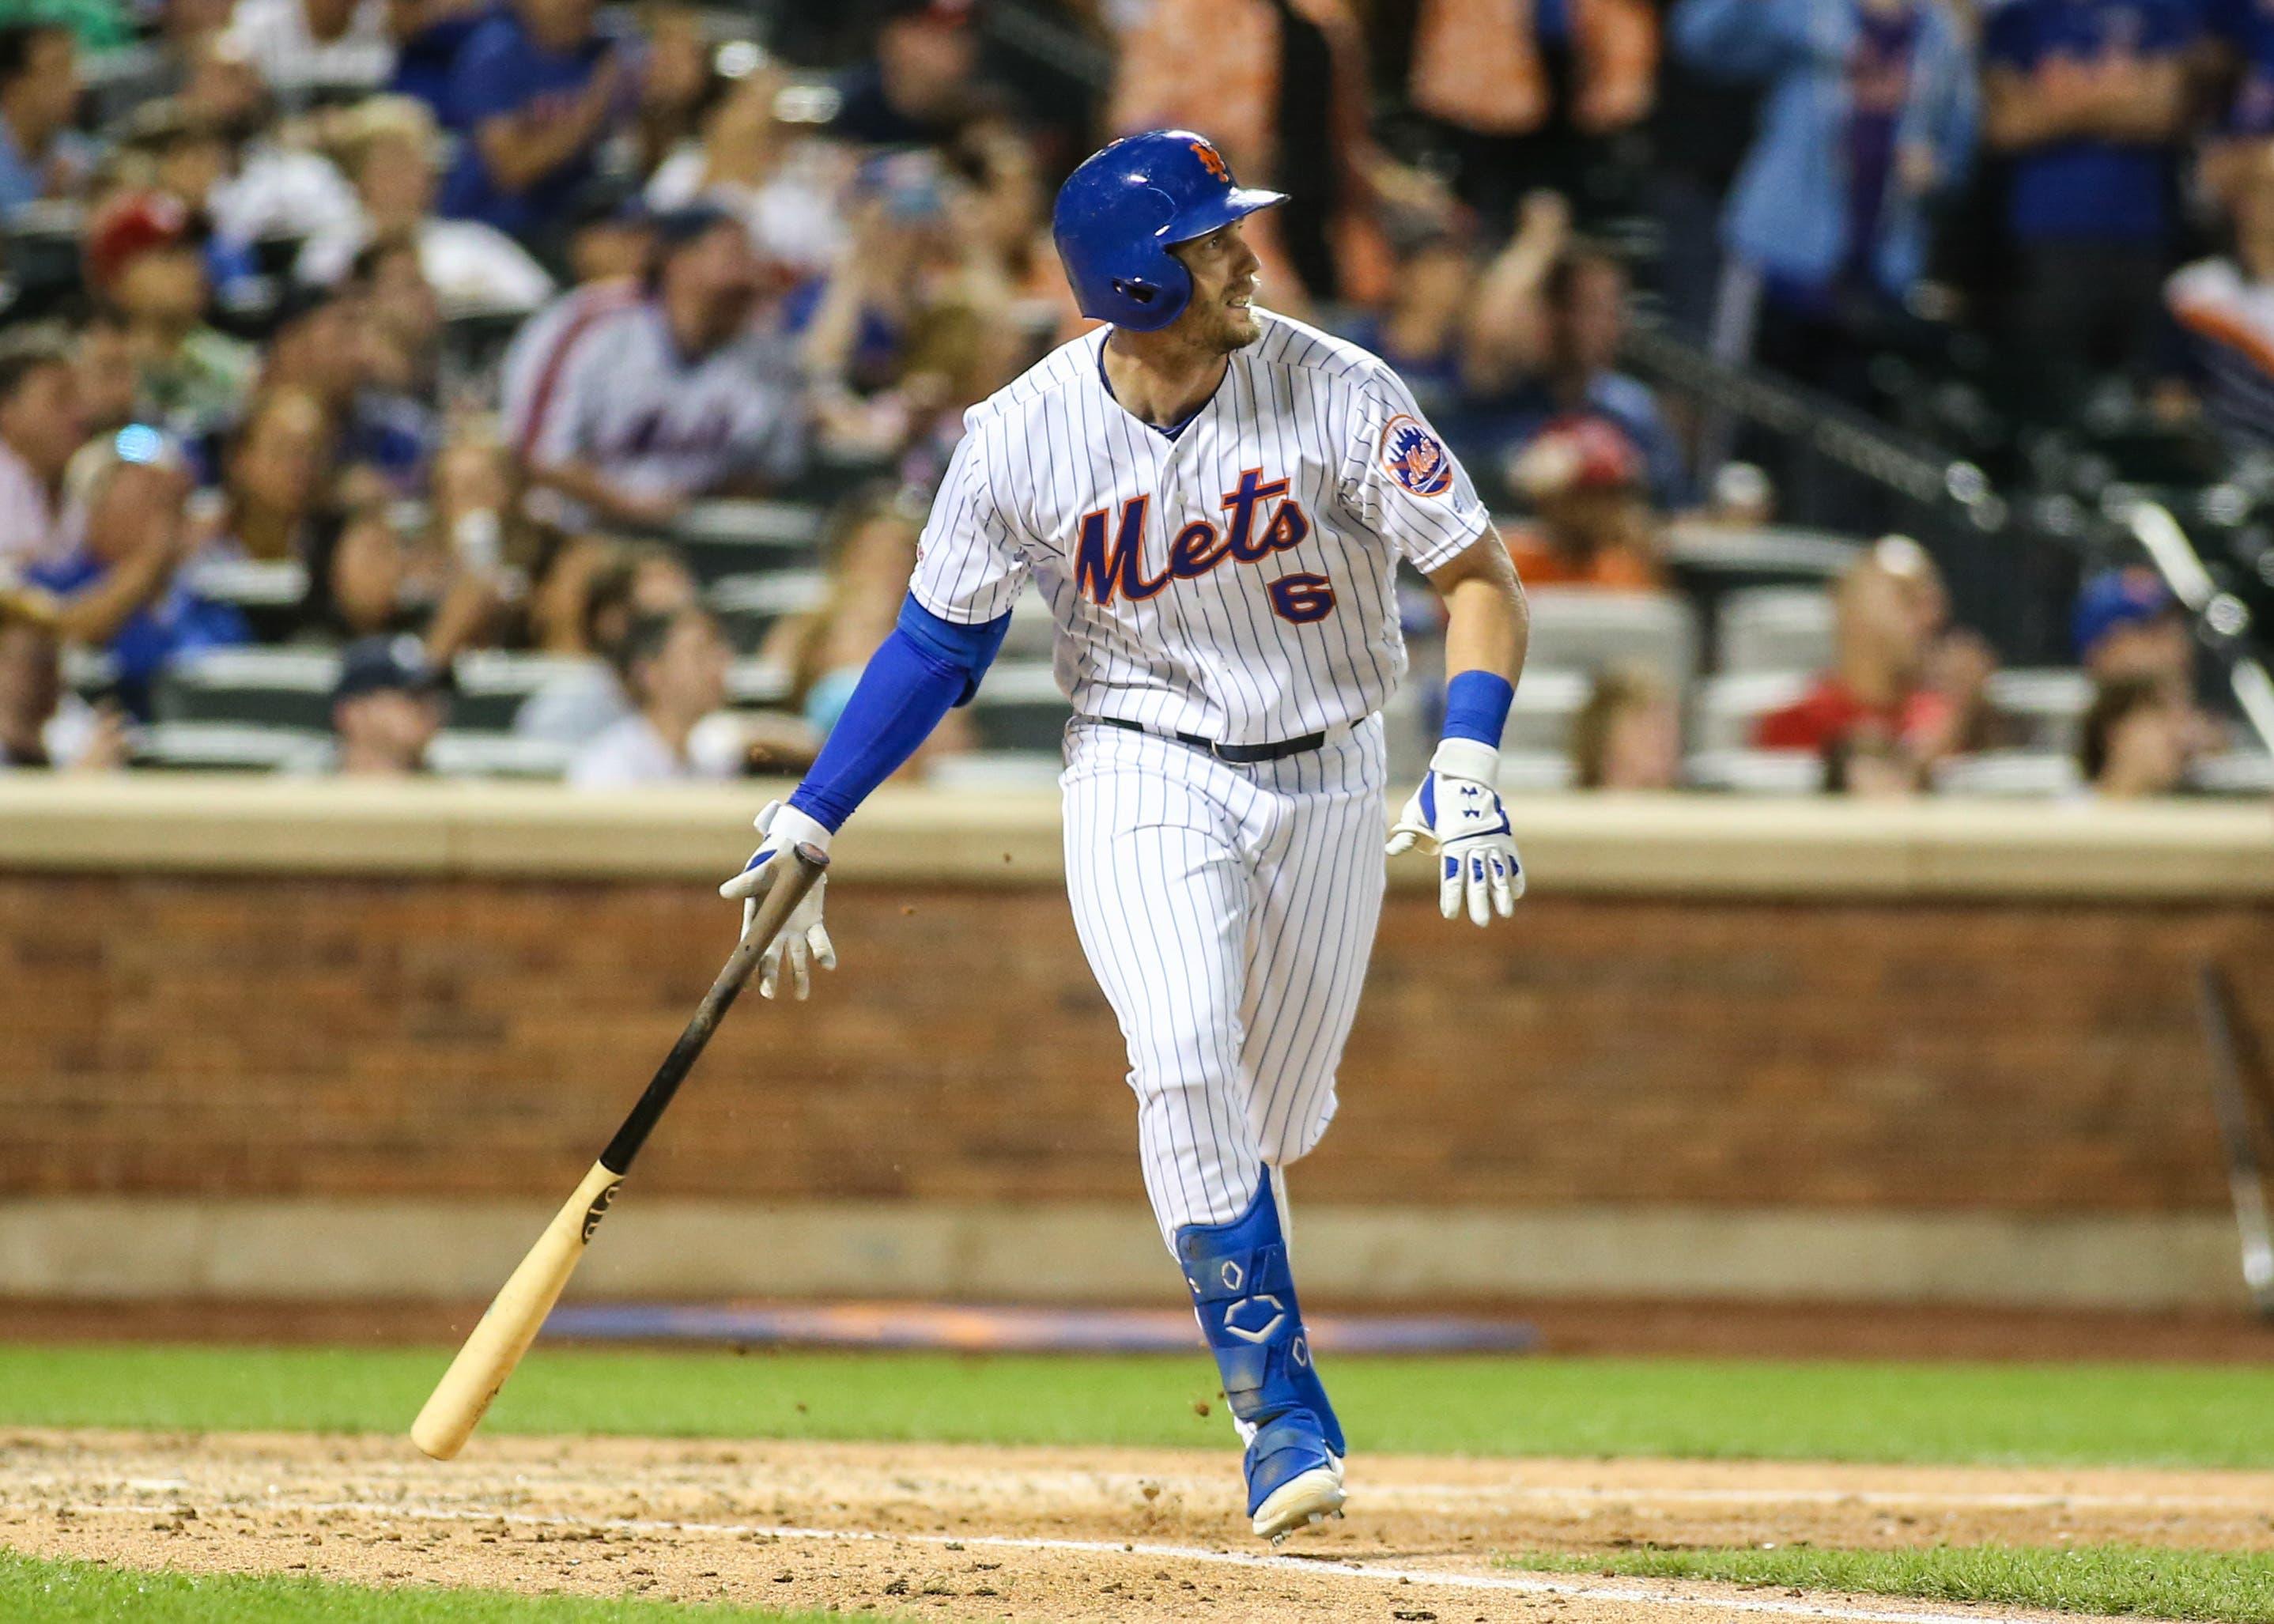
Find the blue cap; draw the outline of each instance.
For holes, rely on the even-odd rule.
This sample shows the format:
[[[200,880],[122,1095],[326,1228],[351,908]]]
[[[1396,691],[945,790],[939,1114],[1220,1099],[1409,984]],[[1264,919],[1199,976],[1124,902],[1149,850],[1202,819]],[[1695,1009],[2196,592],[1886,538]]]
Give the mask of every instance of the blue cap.
[[[2073,611],[2072,635],[2075,657],[2081,661],[2089,658],[2094,648],[2110,634],[2128,626],[2150,622],[2174,611],[2178,603],[2156,571],[2142,565],[2105,571],[2089,579],[2081,590]]]

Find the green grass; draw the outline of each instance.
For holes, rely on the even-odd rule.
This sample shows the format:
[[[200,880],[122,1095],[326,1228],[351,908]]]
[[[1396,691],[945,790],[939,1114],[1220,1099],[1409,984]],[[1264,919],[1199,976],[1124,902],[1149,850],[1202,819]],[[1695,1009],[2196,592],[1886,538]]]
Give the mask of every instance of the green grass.
[[[1808,1363],[1527,1357],[1329,1360],[1327,1372],[1351,1434],[1366,1450],[1457,1454],[1831,1460],[1842,1462],[2274,1467],[2274,1369],[2244,1366]],[[501,1432],[1221,1446],[1228,1437],[1211,1368],[1201,1357],[1059,1357],[900,1354],[660,1352],[539,1347],[514,1377],[485,1426]],[[190,1430],[403,1431],[448,1359],[448,1350],[108,1346],[0,1345],[0,1425],[94,1425]]]
[[[1622,1551],[1595,1557],[1542,1553],[1506,1559],[1507,1565],[1540,1571],[1609,1572],[1634,1577],[1725,1580],[1745,1584],[1887,1595],[1951,1602],[1982,1603],[2079,1613],[2246,1624],[2274,1624],[2274,1555],[2110,1545],[2065,1548],[1977,1545],[1902,1551],[1863,1551],[1814,1548]]]
[[[193,1575],[168,1571],[124,1570],[93,1562],[43,1560],[0,1551],[0,1618],[51,1624],[817,1624],[832,1616],[678,1603],[517,1596],[495,1591],[410,1587],[380,1590],[299,1576]]]

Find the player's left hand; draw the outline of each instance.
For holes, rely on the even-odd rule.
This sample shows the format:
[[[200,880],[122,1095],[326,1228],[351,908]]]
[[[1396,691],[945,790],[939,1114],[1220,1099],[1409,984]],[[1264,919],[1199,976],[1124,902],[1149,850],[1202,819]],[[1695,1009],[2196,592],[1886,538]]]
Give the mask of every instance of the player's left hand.
[[[1505,808],[1491,781],[1498,752],[1466,739],[1449,739],[1441,742],[1421,786],[1408,801],[1387,843],[1387,853],[1393,857],[1418,845],[1441,859],[1441,910],[1445,919],[1457,918],[1465,902],[1470,919],[1481,928],[1495,914],[1509,918],[1525,889],[1525,877]]]
[[[809,996],[811,964],[832,970],[838,961],[823,919],[825,875],[817,880],[761,957],[758,989],[762,997],[775,999],[780,988],[782,966],[787,960],[795,996],[800,1002]],[[719,888],[722,898],[743,900],[742,931],[748,933],[758,904],[787,863],[790,848],[802,841],[827,848],[830,834],[825,825],[778,801],[768,803],[754,822],[764,840],[743,870]]]

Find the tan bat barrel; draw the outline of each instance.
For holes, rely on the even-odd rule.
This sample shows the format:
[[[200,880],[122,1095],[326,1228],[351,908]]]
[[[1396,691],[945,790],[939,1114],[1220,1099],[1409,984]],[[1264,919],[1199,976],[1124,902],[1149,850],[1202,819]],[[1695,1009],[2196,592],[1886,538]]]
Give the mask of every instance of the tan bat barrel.
[[[459,1453],[502,1386],[528,1350],[578,1262],[621,1182],[619,1175],[597,1162],[497,1294],[419,1412],[411,1429],[411,1438],[421,1452],[437,1460],[450,1460]]]

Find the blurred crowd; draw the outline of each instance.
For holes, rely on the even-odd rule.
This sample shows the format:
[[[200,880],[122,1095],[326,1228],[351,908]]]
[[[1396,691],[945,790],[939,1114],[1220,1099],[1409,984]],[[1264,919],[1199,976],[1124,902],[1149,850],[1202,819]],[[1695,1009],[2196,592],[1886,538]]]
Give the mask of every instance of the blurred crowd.
[[[6,0],[0,22],[0,765],[107,770],[130,762],[181,665],[239,644],[340,650],[320,771],[406,774],[426,767],[464,657],[498,650],[553,658],[514,732],[561,750],[569,783],[611,787],[795,766],[811,755],[898,602],[923,510],[969,406],[1081,328],[1048,239],[1048,200],[1070,164],[1110,134],[1171,123],[1206,130],[1245,180],[1291,196],[1254,222],[1271,304],[1344,332],[1389,358],[1493,500],[1528,583],[1636,595],[1672,590],[1668,535],[1757,529],[1779,518],[1781,482],[1621,366],[1639,300],[1717,350],[1863,403],[1878,347],[1928,321],[2012,346],[2017,410],[2052,420],[2109,391],[2249,447],[2274,447],[2274,5],[2222,0],[871,0],[715,11],[651,0]],[[1810,756],[1833,790],[1894,795],[1931,788],[1947,761],[2001,748],[1988,645],[1959,628],[1929,552],[1895,537],[1861,552],[1836,583],[1830,663],[1802,695],[1753,718],[1751,745]],[[2080,781],[2111,795],[2169,792],[2223,731],[2199,710],[2188,625],[2153,575],[2096,575],[2074,606],[2075,658],[2097,684],[2075,745]],[[736,648],[679,538],[703,503],[757,498],[825,508],[819,592]],[[1658,673],[1613,663],[1570,717],[1570,771],[1583,786],[1661,787],[1684,780],[1688,696]],[[769,673],[762,703],[734,703],[738,658]]]

